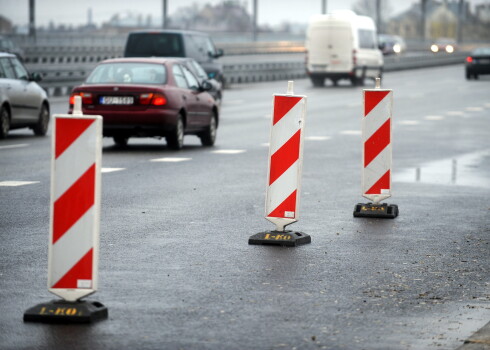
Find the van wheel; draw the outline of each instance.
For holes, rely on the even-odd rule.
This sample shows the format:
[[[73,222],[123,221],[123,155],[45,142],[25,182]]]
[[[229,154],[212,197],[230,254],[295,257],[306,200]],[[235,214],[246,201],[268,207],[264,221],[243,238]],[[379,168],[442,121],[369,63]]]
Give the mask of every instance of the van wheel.
[[[360,77],[361,78],[358,78],[354,76],[350,78],[351,82],[352,85],[355,86],[364,86],[364,78]]]
[[[312,82],[313,86],[317,87],[321,87],[324,86],[324,82],[325,78],[323,77],[312,77],[314,76],[310,77],[310,78]]]
[[[338,79],[332,79],[332,82],[334,86],[337,86],[338,84]]]
[[[123,147],[127,146],[129,137],[118,136],[114,136],[113,139],[115,144],[120,147]]]

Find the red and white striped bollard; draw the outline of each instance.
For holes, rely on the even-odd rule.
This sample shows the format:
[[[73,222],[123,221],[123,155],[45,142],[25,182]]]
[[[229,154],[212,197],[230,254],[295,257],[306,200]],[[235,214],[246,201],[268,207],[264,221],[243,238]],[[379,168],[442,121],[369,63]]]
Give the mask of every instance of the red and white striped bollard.
[[[273,98],[273,108],[269,149],[269,163],[265,210],[265,218],[276,225],[276,230],[261,232],[250,237],[249,244],[261,244],[295,246],[311,242],[311,236],[300,232],[285,230],[286,226],[297,221],[299,217],[299,200],[301,184],[303,139],[306,109],[306,96],[297,96],[293,94],[293,81],[288,81],[288,93],[284,95],[275,94]]]
[[[359,203],[356,205],[353,213],[355,217],[395,218],[398,214],[398,206],[394,204],[390,205],[380,202],[385,199],[391,197],[392,155],[392,116],[393,94],[392,90],[380,88],[380,78],[376,78],[376,89],[367,89],[363,90],[364,98],[364,116],[362,120],[363,157],[362,178],[362,196],[372,201],[372,203]]]
[[[64,299],[38,305],[26,311],[24,321],[47,322],[85,323],[97,319],[107,317],[107,308],[98,302],[79,301],[97,290],[100,213],[100,176],[102,152],[102,116],[84,116],[81,111],[81,98],[76,96],[73,115],[55,115],[52,140],[51,203],[50,236],[48,258],[48,291]]]

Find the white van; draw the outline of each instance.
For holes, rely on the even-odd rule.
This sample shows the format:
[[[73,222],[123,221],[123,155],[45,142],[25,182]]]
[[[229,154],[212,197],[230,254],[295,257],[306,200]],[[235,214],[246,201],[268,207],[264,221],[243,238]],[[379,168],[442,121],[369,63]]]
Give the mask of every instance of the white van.
[[[306,60],[306,71],[314,86],[324,86],[325,77],[331,79],[335,86],[340,79],[349,79],[353,85],[363,85],[365,77],[374,79],[381,76],[383,68],[383,56],[378,47],[375,22],[369,17],[356,15],[353,11],[338,11],[330,14],[313,16],[311,20],[307,31],[306,44],[307,55]]]

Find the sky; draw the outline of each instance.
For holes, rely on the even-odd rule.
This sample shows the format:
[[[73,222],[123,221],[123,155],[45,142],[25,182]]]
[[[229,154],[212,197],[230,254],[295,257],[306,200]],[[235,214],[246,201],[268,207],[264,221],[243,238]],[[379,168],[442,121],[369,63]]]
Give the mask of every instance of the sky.
[[[48,25],[51,20],[56,24],[67,24],[78,25],[87,23],[87,9],[92,8],[92,17],[95,24],[100,24],[110,19],[113,14],[127,12],[145,15],[152,14],[154,21],[162,16],[163,0],[36,0],[36,25]],[[315,14],[321,13],[322,0],[258,0],[258,20],[259,24],[277,25],[284,21],[296,23],[307,23],[310,17]],[[16,25],[28,25],[28,6],[29,0],[0,0],[0,14],[8,18]],[[195,3],[203,4],[208,3],[218,3],[223,0],[167,0],[168,12],[169,17],[177,8],[189,6]],[[351,9],[356,0],[327,0],[327,11],[345,9]],[[393,15],[400,13],[419,0],[390,0]],[[238,0],[246,4],[250,14],[252,9],[253,0]],[[473,5],[480,3],[490,3],[490,0],[467,0]]]

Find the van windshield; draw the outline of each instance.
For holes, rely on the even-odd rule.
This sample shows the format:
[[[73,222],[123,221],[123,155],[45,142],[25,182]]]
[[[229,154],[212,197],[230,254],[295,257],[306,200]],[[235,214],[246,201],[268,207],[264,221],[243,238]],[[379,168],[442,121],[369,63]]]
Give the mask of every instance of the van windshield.
[[[160,57],[185,57],[184,49],[181,35],[173,33],[134,33],[129,35],[125,51],[125,57],[149,57],[153,56]]]

